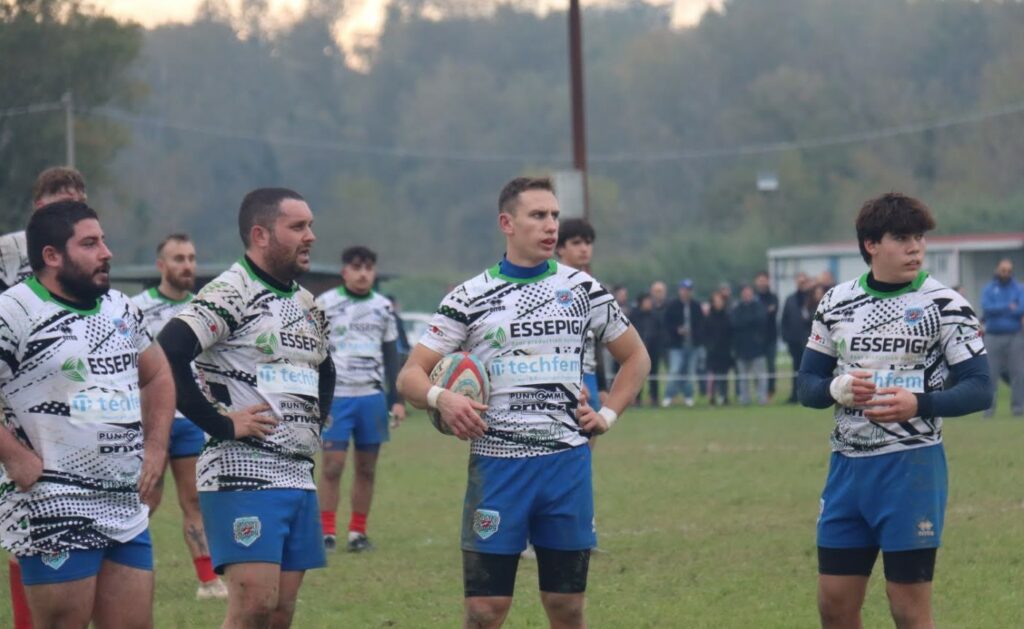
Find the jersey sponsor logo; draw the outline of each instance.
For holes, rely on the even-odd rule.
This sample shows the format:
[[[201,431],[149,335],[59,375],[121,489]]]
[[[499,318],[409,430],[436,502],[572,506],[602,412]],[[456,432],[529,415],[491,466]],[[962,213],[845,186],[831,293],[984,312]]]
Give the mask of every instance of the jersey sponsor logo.
[[[249,548],[260,536],[262,527],[259,517],[255,516],[237,517],[233,523],[233,537],[235,542]]]
[[[346,325],[339,325],[334,328],[334,334],[339,337],[343,336],[347,334],[348,328]]]
[[[569,289],[559,289],[555,291],[555,302],[562,307],[570,307],[573,303],[573,292]]]
[[[489,364],[489,369],[492,386],[500,388],[541,384],[578,384],[583,376],[579,357],[556,354],[541,354],[529,356],[508,356],[496,358]]]
[[[383,328],[383,322],[351,322],[348,327],[348,331],[352,331],[366,333],[375,333]]]
[[[561,412],[570,413],[570,403],[534,402],[526,402],[524,403],[515,403],[509,404],[508,409],[511,412]]]
[[[257,387],[261,392],[269,394],[291,394],[318,397],[318,391],[319,373],[314,369],[280,363],[260,365],[257,369]]]
[[[904,317],[905,323],[912,327],[921,322],[924,318],[924,309],[920,307],[910,307],[905,310]]]
[[[87,358],[88,370],[94,375],[113,375],[126,372],[133,370],[137,370],[138,364],[138,352],[129,352],[124,354],[109,356],[91,356]]]
[[[273,332],[265,332],[257,336],[254,346],[262,353],[266,355],[273,355],[277,349],[278,345],[278,340],[276,334]]]
[[[66,563],[69,558],[69,553],[66,549],[57,553],[48,553],[40,555],[40,561],[46,566],[54,570],[58,570]]]
[[[280,341],[280,346],[283,348],[296,349],[308,352],[317,352],[320,346],[320,342],[316,338],[304,335],[291,333],[283,331],[279,333]]]
[[[883,370],[874,370],[872,376],[877,388],[892,387],[896,387],[903,388],[916,393],[922,393],[925,389],[925,379],[923,370],[907,370],[903,371]]]
[[[540,389],[536,390],[523,392],[512,392],[508,395],[510,400],[543,402],[547,400],[560,399],[563,394],[556,392]]]
[[[138,391],[111,391],[100,389],[91,389],[74,394],[69,401],[71,421],[88,424],[94,423],[123,424],[136,423],[140,421],[141,413],[141,399]]]
[[[924,354],[927,350],[929,339],[925,338],[913,338],[886,336],[853,336],[850,340],[849,348],[851,352],[893,354]]]
[[[499,327],[493,330],[492,330],[485,335],[484,340],[489,342],[489,347],[493,349],[501,349],[507,343],[507,335],[503,327]]]
[[[127,455],[134,455],[144,450],[144,446],[142,442],[137,443],[119,444],[105,444],[99,446],[98,451],[100,455],[116,455],[120,454]]]
[[[578,319],[554,319],[552,320],[538,320],[514,322],[509,325],[511,338],[524,338],[544,336],[557,336],[569,334],[578,336],[582,334],[584,326],[582,321]]]
[[[73,382],[84,383],[88,374],[85,363],[79,358],[70,358],[65,360],[61,367],[61,371],[62,375]]]
[[[482,540],[486,540],[495,534],[499,529],[501,519],[499,511],[484,509],[476,509],[473,516],[473,530]]]
[[[136,430],[125,430],[123,431],[100,431],[97,438],[101,441],[133,441],[141,434]]]

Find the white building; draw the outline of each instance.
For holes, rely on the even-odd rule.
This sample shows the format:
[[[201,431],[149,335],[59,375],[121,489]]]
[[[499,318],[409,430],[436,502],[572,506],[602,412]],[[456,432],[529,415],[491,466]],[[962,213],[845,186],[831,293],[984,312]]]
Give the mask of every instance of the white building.
[[[927,237],[925,268],[934,278],[950,287],[960,286],[970,302],[980,309],[980,292],[991,279],[998,261],[1004,258],[1013,260],[1018,281],[1024,280],[1024,232],[999,233]],[[816,245],[803,245],[769,249],[767,255],[773,287],[782,300],[795,290],[795,276],[799,271],[815,276],[826,270],[830,271],[837,282],[855,278],[867,271],[856,241]]]

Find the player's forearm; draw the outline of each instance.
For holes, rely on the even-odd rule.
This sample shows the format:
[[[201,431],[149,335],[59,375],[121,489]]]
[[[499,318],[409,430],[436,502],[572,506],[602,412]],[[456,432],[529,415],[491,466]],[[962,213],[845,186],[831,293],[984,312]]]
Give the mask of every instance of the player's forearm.
[[[329,354],[319,366],[318,397],[318,403],[321,422],[325,422],[329,414],[333,402],[336,378],[336,369],[332,358]]]
[[[175,405],[175,385],[169,368],[164,361],[163,366],[140,388],[143,431],[146,446],[166,450],[168,446],[171,426],[173,421]]]
[[[832,381],[837,359],[809,348],[805,348],[799,369],[797,384],[798,397],[802,405],[812,408],[826,408],[836,403],[830,391],[830,385]]]
[[[621,415],[637,396],[649,375],[651,368],[651,363],[649,355],[645,347],[641,343],[630,355],[620,362],[620,368],[613,381],[607,399],[602,405],[610,408],[617,414]]]
[[[213,437],[224,440],[234,439],[234,425],[231,419],[221,414],[213,404],[205,397],[195,381],[191,363],[200,352],[198,339],[187,323],[174,318],[164,328],[158,338],[167,358],[174,379],[177,407],[187,418]]]
[[[951,373],[956,380],[956,384],[948,390],[915,394],[918,401],[918,415],[922,417],[952,417],[961,416],[986,409],[991,404],[992,382],[987,357],[982,354],[951,367]]]
[[[424,369],[410,360],[406,364],[399,373],[396,382],[398,393],[409,403],[417,409],[427,409],[427,395],[432,385],[428,375]]]
[[[399,370],[399,360],[397,342],[393,341],[382,344],[382,352],[385,377],[385,383],[387,394],[387,403],[389,408],[397,403],[404,403],[397,389],[397,378]]]
[[[0,427],[0,464],[7,466],[25,459],[23,457],[35,456],[32,450],[19,441],[9,429],[5,427]]]

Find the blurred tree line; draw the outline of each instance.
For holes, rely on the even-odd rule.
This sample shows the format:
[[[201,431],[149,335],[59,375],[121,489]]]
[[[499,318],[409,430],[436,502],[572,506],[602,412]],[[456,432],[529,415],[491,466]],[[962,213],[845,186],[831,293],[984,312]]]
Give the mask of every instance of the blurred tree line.
[[[333,264],[344,244],[365,243],[382,253],[381,270],[403,275],[406,307],[427,308],[446,279],[459,280],[496,260],[501,246],[495,226],[497,189],[511,176],[568,167],[571,157],[565,12],[533,13],[535,1],[504,2],[489,10],[465,0],[392,1],[378,46],[369,52],[365,71],[355,71],[332,34],[345,3],[312,0],[300,18],[283,26],[269,20],[265,0],[206,0],[196,22],[144,30],[105,18],[70,0],[0,0],[0,109],[56,100],[69,87],[76,93],[79,159],[107,228],[120,261],[147,262],[159,237],[172,229],[192,232],[203,260],[230,260],[239,249],[235,217],[243,192],[260,185],[289,185],[305,194],[317,214],[315,259]],[[923,198],[937,211],[941,232],[1024,230],[1024,112],[861,141],[814,144],[818,141],[1024,105],[1024,6],[1016,2],[857,0],[733,0],[692,28],[673,29],[667,9],[632,1],[583,12],[592,219],[598,231],[597,275],[638,288],[650,280],[692,277],[705,288],[723,279],[746,279],[764,265],[769,246],[852,239],[852,216],[866,197],[897,189]],[[8,229],[21,224],[33,173],[63,159],[63,119],[56,112],[0,118],[0,217]],[[779,190],[759,193],[755,184],[759,172],[776,173]],[[766,150],[777,142],[804,148]]]

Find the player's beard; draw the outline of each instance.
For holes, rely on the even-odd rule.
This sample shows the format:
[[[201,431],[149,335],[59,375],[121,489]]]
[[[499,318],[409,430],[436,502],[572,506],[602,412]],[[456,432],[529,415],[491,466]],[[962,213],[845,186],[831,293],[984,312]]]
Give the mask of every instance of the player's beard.
[[[66,259],[57,274],[56,279],[66,294],[73,299],[83,302],[90,302],[107,293],[110,287],[109,278],[109,263],[104,263],[95,269],[87,270],[68,259]],[[96,277],[99,272],[107,273],[108,277],[104,280],[97,280]]]
[[[191,292],[194,288],[195,284],[195,278],[194,274],[188,274],[180,273],[180,274],[168,276],[167,281],[173,288],[179,291]]]
[[[271,274],[285,282],[289,282],[296,279],[306,272],[307,268],[298,262],[299,250],[307,247],[303,246],[298,246],[294,248],[289,248],[278,241],[273,233],[271,233],[269,246],[266,258]]]

